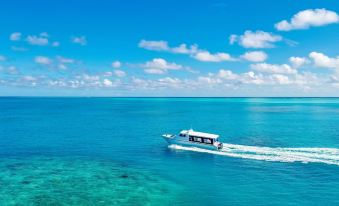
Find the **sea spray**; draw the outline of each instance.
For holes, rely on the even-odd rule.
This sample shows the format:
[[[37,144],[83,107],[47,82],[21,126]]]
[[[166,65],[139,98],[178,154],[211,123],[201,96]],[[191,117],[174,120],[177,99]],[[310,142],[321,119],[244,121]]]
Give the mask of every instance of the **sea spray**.
[[[268,161],[286,162],[317,163],[321,163],[335,165],[339,165],[339,149],[333,148],[285,148],[261,147],[241,145],[223,143],[224,146],[222,150],[209,150],[200,148],[192,147],[188,147],[177,145],[170,145],[169,148],[175,149],[207,153],[232,157],[248,159]]]

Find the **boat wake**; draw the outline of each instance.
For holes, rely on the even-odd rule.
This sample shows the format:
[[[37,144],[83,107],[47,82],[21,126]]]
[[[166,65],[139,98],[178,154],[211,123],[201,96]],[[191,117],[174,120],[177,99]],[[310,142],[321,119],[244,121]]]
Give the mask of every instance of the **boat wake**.
[[[335,165],[339,165],[339,149],[335,148],[283,148],[265,147],[249,146],[223,143],[223,149],[218,151],[211,150],[193,147],[188,147],[177,145],[169,145],[170,148],[174,149],[191,151],[198,152],[207,153],[232,157],[239,158],[258,160],[268,161],[287,162],[315,163],[321,163]]]

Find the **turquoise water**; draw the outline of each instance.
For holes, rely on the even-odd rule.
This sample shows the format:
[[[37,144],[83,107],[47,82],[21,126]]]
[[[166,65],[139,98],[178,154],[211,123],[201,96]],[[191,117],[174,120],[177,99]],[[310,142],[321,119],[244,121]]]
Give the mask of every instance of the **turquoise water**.
[[[0,98],[0,205],[191,205],[339,205],[339,99],[333,98]],[[172,146],[168,147],[160,135],[164,133],[174,133],[192,126],[196,130],[220,134],[222,142],[226,143],[224,151],[216,152]]]

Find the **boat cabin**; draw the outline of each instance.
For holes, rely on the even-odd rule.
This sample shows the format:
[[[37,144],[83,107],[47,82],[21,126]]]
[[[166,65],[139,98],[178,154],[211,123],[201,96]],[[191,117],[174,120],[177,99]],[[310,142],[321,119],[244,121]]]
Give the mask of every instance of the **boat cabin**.
[[[198,132],[191,130],[182,130],[179,135],[180,137],[184,137],[188,138],[189,141],[192,142],[206,144],[208,144],[212,145],[216,142],[218,142],[219,135],[212,134],[200,132]]]

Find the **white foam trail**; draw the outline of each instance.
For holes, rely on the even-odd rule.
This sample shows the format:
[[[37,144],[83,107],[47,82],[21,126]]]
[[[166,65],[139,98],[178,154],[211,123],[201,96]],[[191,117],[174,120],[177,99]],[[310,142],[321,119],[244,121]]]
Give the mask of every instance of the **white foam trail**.
[[[231,144],[224,143],[223,146],[224,146],[222,150],[218,151],[211,150],[193,147],[188,147],[177,145],[170,145],[169,147],[173,149],[185,150],[190,151],[200,152],[233,157],[240,158],[259,160],[267,161],[290,162],[295,162],[310,163],[308,162],[330,164],[339,166],[339,149],[333,148],[282,148],[262,147],[250,146]]]

